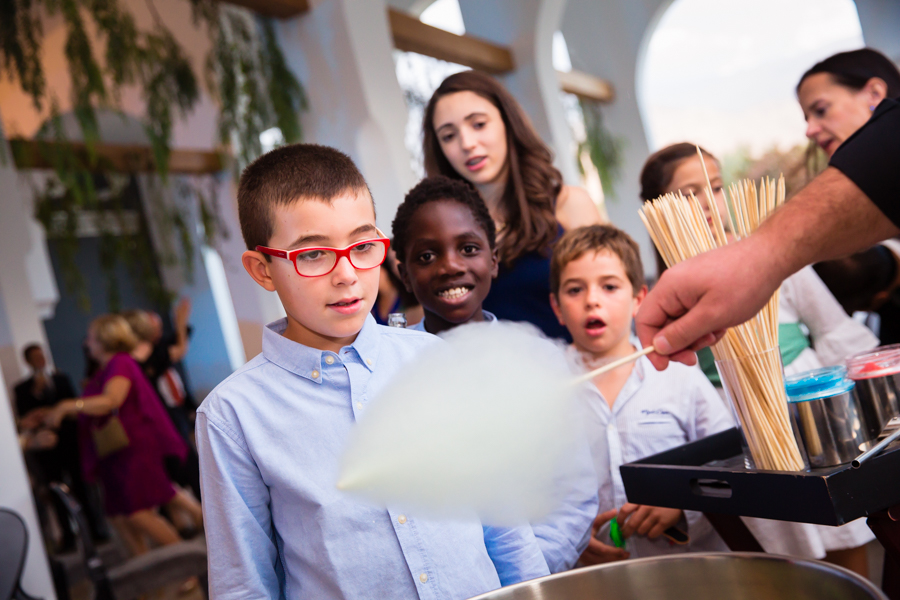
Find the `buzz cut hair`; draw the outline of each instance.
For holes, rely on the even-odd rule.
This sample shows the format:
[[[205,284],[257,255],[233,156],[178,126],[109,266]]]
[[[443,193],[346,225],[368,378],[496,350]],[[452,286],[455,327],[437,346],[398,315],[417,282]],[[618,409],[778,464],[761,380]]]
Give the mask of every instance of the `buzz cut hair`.
[[[244,241],[249,250],[254,250],[258,246],[267,246],[274,232],[274,208],[305,200],[313,200],[330,203],[337,197],[347,192],[366,194],[371,202],[371,193],[363,176],[349,156],[331,147],[313,144],[293,144],[277,148],[261,156],[245,168],[241,176],[237,195],[239,220]]]

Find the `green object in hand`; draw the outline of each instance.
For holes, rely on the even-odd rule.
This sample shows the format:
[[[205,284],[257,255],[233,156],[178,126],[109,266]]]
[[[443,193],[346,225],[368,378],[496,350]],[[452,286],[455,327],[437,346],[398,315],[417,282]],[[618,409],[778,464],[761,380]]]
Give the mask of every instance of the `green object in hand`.
[[[618,524],[617,520],[614,519],[610,521],[610,537],[615,547],[620,548],[624,548],[626,544],[623,536]]]

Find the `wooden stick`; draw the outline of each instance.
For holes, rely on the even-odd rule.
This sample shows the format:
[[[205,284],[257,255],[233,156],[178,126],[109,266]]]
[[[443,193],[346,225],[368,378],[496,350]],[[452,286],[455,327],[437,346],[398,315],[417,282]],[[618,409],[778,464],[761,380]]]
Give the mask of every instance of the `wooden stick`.
[[[579,376],[572,381],[577,385],[591,380],[596,377],[621,366],[637,360],[643,356],[655,351],[655,347],[651,345],[625,357],[613,361],[587,373]]]
[[[729,361],[731,366],[723,377],[755,463],[759,468],[771,470],[798,470],[804,467],[789,415],[778,346],[778,320],[779,294],[777,290],[759,313],[747,322],[727,330],[725,335],[712,349],[716,361]],[[711,227],[697,199],[692,193],[688,199],[679,193],[670,193],[644,204],[640,216],[667,265],[673,265],[728,243],[724,225],[726,220],[716,206],[702,154],[698,148],[698,155],[703,165],[713,222]],[[756,182],[744,180],[731,185],[727,220],[735,239],[742,239],[752,234],[771,213],[784,203],[784,178],[760,180],[758,188]],[[579,379],[585,381],[638,357],[634,355],[605,366]]]

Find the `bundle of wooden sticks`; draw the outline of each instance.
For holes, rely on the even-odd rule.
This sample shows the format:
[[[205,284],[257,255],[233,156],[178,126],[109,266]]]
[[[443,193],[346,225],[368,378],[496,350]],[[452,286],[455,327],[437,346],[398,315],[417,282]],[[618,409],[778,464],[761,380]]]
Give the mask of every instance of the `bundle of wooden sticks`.
[[[765,307],[752,319],[727,331],[725,335],[712,349],[725,388],[738,414],[746,441],[756,467],[768,470],[803,470],[804,463],[790,422],[778,341],[778,316],[779,294],[777,290]],[[730,186],[727,215],[720,215],[708,178],[706,191],[712,220],[711,225],[700,203],[692,193],[689,199],[679,193],[666,195],[644,204],[640,215],[654,243],[668,266],[750,235],[784,200],[785,188],[783,175],[776,183],[770,179],[762,180],[759,189],[753,181],[744,180]]]

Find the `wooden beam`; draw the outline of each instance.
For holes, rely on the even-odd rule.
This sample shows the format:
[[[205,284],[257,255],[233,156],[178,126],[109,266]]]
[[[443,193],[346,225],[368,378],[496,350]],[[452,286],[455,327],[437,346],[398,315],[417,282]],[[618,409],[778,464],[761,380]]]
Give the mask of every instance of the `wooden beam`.
[[[309,0],[221,0],[224,2],[247,8],[263,16],[285,19],[294,17],[307,12],[310,10]]]
[[[389,7],[388,16],[395,47],[400,50],[418,53],[494,74],[508,73],[515,69],[512,54],[509,49],[478,38],[466,35],[461,36],[423,23],[416,18],[403,12]]]
[[[586,99],[607,103],[612,102],[615,97],[615,91],[613,86],[610,82],[586,73],[579,71],[572,71],[568,72],[556,71],[560,84],[562,90]]]
[[[511,51],[506,47],[498,45],[467,35],[457,35],[423,23],[411,15],[389,7],[388,14],[395,47],[400,50],[414,52],[496,74],[501,74],[513,71],[515,67]],[[565,91],[585,98],[602,102],[611,102],[615,96],[613,86],[607,81],[579,71],[557,72],[561,88]]]
[[[151,146],[98,144],[96,148],[97,158],[96,164],[91,170],[98,172],[120,172],[125,173],[156,172],[156,166]],[[226,169],[227,159],[221,154],[214,151],[174,149],[170,153],[169,172],[175,174],[208,174],[217,173]],[[8,140],[17,169],[54,169],[53,154],[58,148],[59,144],[55,142],[43,142],[18,138]],[[71,143],[70,145],[80,163],[84,165],[90,164],[86,147],[83,143]]]

